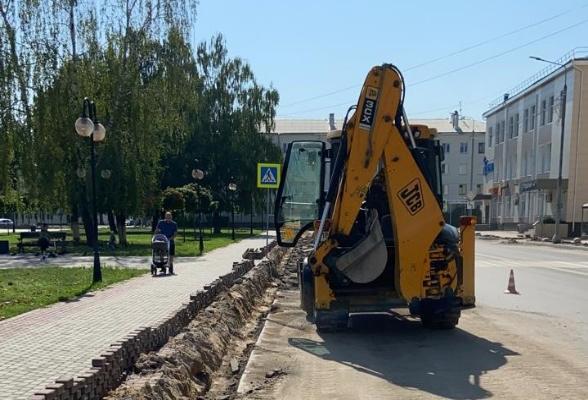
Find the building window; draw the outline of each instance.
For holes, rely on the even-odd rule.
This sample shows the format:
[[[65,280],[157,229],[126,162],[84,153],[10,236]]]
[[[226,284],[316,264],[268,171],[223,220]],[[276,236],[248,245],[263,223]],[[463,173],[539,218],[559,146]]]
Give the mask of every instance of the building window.
[[[518,137],[519,131],[519,113],[516,113],[514,119],[514,137]]]
[[[488,134],[488,147],[492,147],[493,139],[493,127],[489,127]]]
[[[553,121],[554,109],[554,96],[550,96],[549,101],[549,106],[547,122],[550,123]]]
[[[466,165],[464,164],[460,164],[459,167],[459,174],[461,175],[465,175],[466,173]]]
[[[512,115],[509,119],[508,136],[509,138],[513,138],[514,134],[514,118]]]
[[[450,151],[450,144],[448,143],[443,143],[443,146],[444,154],[448,154]]]
[[[550,171],[551,163],[551,143],[550,143],[543,146],[542,165],[542,172],[546,173]]]
[[[484,154],[485,152],[485,143],[483,142],[479,142],[478,145],[478,154]]]
[[[497,123],[495,129],[496,132],[495,137],[495,144],[497,144],[499,143],[500,129],[500,123]]]
[[[460,153],[464,154],[468,152],[468,143],[466,142],[461,142],[460,145]]]
[[[480,193],[482,193],[482,184],[477,184],[476,187],[478,195]]]
[[[446,174],[447,168],[445,163],[444,163],[442,164],[441,165],[441,172],[442,174]]]
[[[461,195],[466,195],[466,186],[465,184],[461,184],[460,183],[459,188],[458,194]]]
[[[529,128],[530,130],[534,130],[535,129],[536,111],[536,106],[534,105],[532,106],[531,107],[530,115]]]
[[[523,123],[523,133],[524,133],[528,132],[529,128],[529,110],[527,109],[524,110]]]
[[[501,143],[504,142],[505,136],[505,122],[503,119],[500,124],[500,141]]]
[[[540,126],[544,126],[546,122],[547,103],[546,100],[542,100],[541,102],[540,117]]]

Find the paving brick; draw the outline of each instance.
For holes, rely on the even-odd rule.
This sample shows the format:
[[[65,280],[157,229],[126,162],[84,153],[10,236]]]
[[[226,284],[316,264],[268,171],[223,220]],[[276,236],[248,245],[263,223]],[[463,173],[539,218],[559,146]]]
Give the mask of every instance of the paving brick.
[[[47,385],[53,384],[64,374],[75,377],[74,385],[79,384],[80,379],[92,379],[83,375],[92,365],[92,359],[97,359],[108,351],[112,351],[111,344],[121,346],[131,332],[139,330],[138,335],[131,335],[132,342],[145,345],[151,337],[147,329],[166,319],[184,303],[190,300],[190,295],[202,289],[204,285],[212,285],[218,277],[231,271],[235,260],[239,259],[247,248],[262,247],[265,243],[265,238],[252,238],[184,262],[178,259],[175,266],[177,275],[163,279],[153,278],[147,275],[92,294],[73,302],[59,303],[47,308],[37,310],[0,322],[0,337],[2,341],[0,348],[0,399],[15,398],[7,395],[11,389],[28,399]]]

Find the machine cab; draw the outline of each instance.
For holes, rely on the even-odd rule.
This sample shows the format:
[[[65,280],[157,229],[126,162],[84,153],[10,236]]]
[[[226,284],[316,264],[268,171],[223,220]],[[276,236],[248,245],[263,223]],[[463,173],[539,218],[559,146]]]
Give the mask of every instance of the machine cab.
[[[326,144],[321,141],[294,141],[289,144],[287,150],[279,188],[276,197],[274,219],[278,245],[286,247],[293,247],[304,232],[312,228],[314,221],[320,217],[324,198],[325,180]]]

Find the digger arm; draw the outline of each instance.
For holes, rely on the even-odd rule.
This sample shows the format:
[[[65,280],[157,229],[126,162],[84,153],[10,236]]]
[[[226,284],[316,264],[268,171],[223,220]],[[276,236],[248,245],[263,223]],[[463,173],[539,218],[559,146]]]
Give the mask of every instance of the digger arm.
[[[336,237],[350,234],[369,188],[380,166],[384,169],[387,196],[394,227],[396,265],[395,290],[407,300],[424,297],[422,283],[429,268],[430,262],[428,254],[431,246],[444,224],[442,212],[434,195],[395,122],[402,106],[401,102],[403,86],[401,76],[394,66],[385,64],[370,71],[363,86],[356,111],[347,126],[347,153],[337,194],[334,201],[328,239],[319,245],[315,253],[315,275],[328,274],[328,268],[323,261],[325,256],[338,245]],[[333,297],[325,281],[317,278],[315,286],[317,304],[326,306]]]

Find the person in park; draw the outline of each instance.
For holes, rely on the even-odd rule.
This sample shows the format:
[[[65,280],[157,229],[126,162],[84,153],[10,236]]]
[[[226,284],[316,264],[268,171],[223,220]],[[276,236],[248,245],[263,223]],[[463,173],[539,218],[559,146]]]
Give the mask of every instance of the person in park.
[[[170,242],[169,245],[169,256],[170,254],[169,263],[170,267],[173,271],[173,259],[175,255],[175,242],[174,240],[177,234],[178,228],[176,222],[172,220],[172,212],[166,211],[164,219],[159,221],[156,228],[156,233],[160,233],[166,236]]]
[[[41,258],[43,261],[47,259],[47,250],[50,246],[50,236],[48,230],[48,225],[45,223],[43,223],[39,234],[38,245],[41,250]]]

